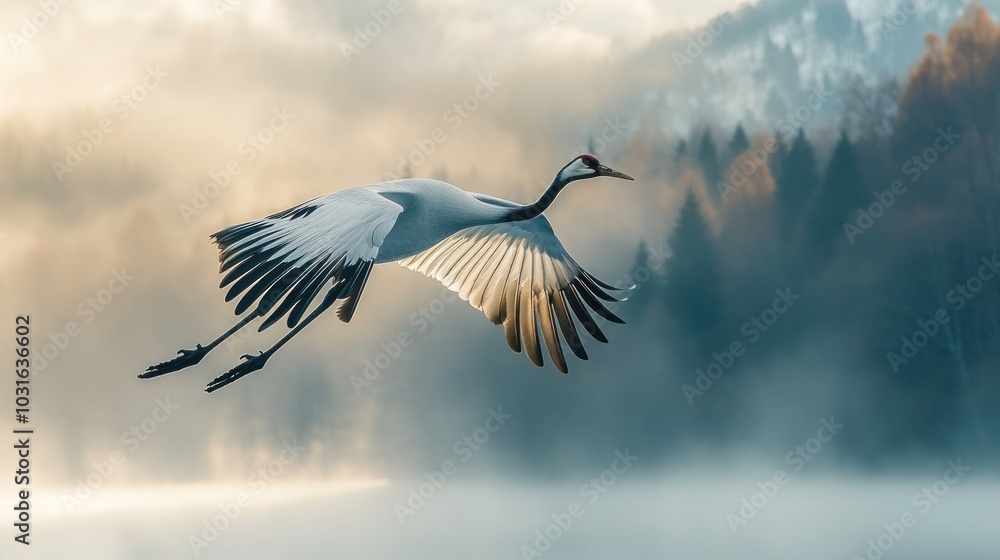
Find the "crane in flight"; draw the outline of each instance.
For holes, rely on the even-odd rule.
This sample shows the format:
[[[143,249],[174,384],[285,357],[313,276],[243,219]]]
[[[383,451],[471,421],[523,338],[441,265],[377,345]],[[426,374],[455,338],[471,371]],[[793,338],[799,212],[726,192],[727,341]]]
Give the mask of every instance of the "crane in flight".
[[[539,335],[558,371],[568,373],[558,330],[571,351],[580,359],[588,359],[573,318],[594,338],[604,343],[608,341],[590,312],[615,323],[624,322],[600,301],[624,301],[630,288],[618,288],[602,282],[579,266],[563,247],[543,213],[563,189],[574,181],[601,176],[632,180],[630,176],[601,164],[596,157],[585,153],[567,163],[536,202],[524,206],[503,199],[465,191],[446,182],[428,179],[404,179],[351,188],[322,196],[256,221],[230,226],[210,236],[220,249],[221,288],[229,286],[226,302],[242,295],[234,309],[237,316],[247,313],[236,325],[208,344],[180,350],[176,358],[148,367],[139,377],[147,380],[198,364],[215,347],[255,319],[267,316],[257,331],[264,330],[287,315],[286,324],[290,331],[266,351],[241,356],[241,363],[207,384],[206,391],[211,393],[259,369],[282,346],[337,301],[342,301],[336,315],[345,323],[352,319],[374,264],[394,262],[435,279],[483,312],[493,324],[502,324],[510,349],[519,354],[523,349],[534,365],[543,366]],[[325,286],[329,286],[321,301],[308,315],[304,314]]]

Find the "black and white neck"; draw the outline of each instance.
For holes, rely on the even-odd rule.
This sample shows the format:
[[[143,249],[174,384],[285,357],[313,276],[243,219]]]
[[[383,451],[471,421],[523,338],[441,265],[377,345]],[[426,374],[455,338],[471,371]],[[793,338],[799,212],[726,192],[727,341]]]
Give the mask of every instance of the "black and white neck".
[[[596,157],[588,154],[584,154],[572,160],[563,167],[537,201],[529,205],[522,206],[511,211],[506,217],[506,221],[519,221],[531,219],[541,214],[547,209],[562,190],[573,181],[599,176],[601,166]]]

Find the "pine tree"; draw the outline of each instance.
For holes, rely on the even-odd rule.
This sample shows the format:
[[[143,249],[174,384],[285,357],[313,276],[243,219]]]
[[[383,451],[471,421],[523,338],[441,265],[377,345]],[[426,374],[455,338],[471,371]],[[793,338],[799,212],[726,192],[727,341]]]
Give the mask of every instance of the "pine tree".
[[[700,141],[697,156],[697,160],[702,172],[705,184],[708,188],[709,192],[715,192],[715,187],[721,178],[720,165],[715,143],[709,131],[707,129],[703,134]]]
[[[696,196],[689,190],[682,207],[674,230],[669,240],[671,255],[666,266],[667,274],[664,289],[667,307],[673,317],[690,333],[706,338],[718,322],[720,313],[720,281],[716,247]]]
[[[636,316],[641,317],[649,307],[649,303],[654,299],[661,286],[661,278],[658,271],[662,271],[663,263],[650,262],[651,253],[645,241],[641,239],[636,254],[635,261],[632,268],[632,281],[635,285],[635,289],[630,297],[631,307],[636,310]]]
[[[677,144],[674,156],[674,163],[678,163],[685,157],[688,155],[688,146],[686,141],[682,139]]]
[[[809,218],[806,223],[810,243],[817,257],[825,258],[829,257],[836,245],[837,240],[843,235],[843,224],[848,218],[851,211],[863,202],[864,189],[863,180],[854,149],[845,131],[842,131],[839,139],[834,149],[820,188],[811,205]]]
[[[750,148],[750,143],[745,131],[741,123],[739,122],[729,143],[730,158],[735,158]]]
[[[781,227],[784,233],[788,233],[799,220],[807,202],[814,192],[819,181],[816,166],[815,156],[813,147],[804,134],[804,130],[800,128],[783,163],[780,175],[777,182],[776,197],[780,212]]]
[[[773,153],[770,154],[768,160],[768,166],[772,176],[776,182],[780,181],[781,173],[789,151],[789,147],[784,137],[779,131],[775,131],[774,136],[775,144]]]

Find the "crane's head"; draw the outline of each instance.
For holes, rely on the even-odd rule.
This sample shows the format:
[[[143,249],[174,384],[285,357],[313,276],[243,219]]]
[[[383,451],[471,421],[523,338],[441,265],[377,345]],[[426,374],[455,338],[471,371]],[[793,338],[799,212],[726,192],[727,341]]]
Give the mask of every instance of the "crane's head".
[[[560,183],[565,184],[577,180],[604,176],[618,178],[628,180],[634,180],[634,178],[626,174],[601,164],[595,156],[588,154],[582,154],[572,160],[560,170],[556,178]]]

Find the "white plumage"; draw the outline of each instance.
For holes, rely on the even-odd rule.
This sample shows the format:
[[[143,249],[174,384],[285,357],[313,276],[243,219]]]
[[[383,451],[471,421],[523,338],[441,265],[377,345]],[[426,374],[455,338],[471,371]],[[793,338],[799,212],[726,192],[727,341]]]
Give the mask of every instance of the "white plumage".
[[[209,393],[261,368],[273,353],[337,300],[343,301],[336,313],[345,323],[351,320],[374,264],[395,262],[437,280],[484,313],[492,323],[503,325],[508,345],[517,353],[523,348],[532,362],[542,367],[542,342],[559,371],[568,372],[562,346],[564,342],[578,358],[587,359],[576,324],[600,341],[608,342],[590,312],[613,322],[623,322],[600,301],[621,301],[623,289],[603,283],[582,269],[567,253],[542,213],[565,186],[578,179],[601,176],[632,179],[585,154],[565,165],[539,200],[526,206],[484,195],[469,193],[447,183],[428,179],[407,179],[357,187],[319,197],[262,219],[229,227],[212,235],[220,250],[221,287],[228,287],[226,301],[241,297],[236,306],[237,316],[253,308],[239,323],[210,344],[178,352],[181,356],[146,369],[141,378],[155,377],[194,365],[223,340],[257,317],[266,316],[260,331],[287,316],[288,334],[259,356],[244,355],[245,361],[208,384]],[[328,290],[319,305],[303,319],[305,312],[324,288]]]

